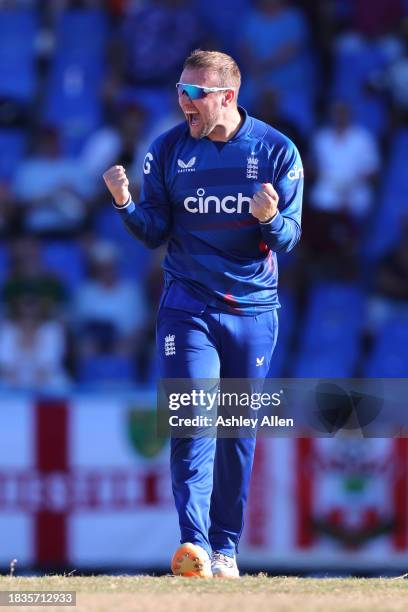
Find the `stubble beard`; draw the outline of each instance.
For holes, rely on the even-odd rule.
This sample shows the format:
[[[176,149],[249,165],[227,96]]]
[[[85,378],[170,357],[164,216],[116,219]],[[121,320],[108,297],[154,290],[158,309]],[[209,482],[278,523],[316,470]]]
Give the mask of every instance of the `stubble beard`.
[[[198,140],[207,137],[216,128],[218,121],[218,117],[214,116],[210,117],[207,121],[203,121],[200,115],[200,121],[202,121],[202,125],[200,131],[194,134],[190,125],[190,134],[193,138]]]

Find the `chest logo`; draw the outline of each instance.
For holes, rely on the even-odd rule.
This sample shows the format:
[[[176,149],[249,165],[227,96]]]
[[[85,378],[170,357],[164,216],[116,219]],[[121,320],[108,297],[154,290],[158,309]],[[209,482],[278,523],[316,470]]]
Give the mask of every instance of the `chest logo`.
[[[211,213],[225,213],[229,214],[236,213],[246,213],[246,208],[250,214],[251,210],[251,205],[252,199],[240,192],[235,196],[228,195],[221,199],[219,197],[211,195],[205,196],[205,189],[199,187],[196,192],[198,197],[192,196],[184,199],[184,207],[187,212],[204,214]]]
[[[164,344],[164,348],[165,356],[172,356],[176,354],[175,338],[175,334],[169,334],[165,337]]]
[[[255,153],[251,153],[251,154],[247,159],[246,174],[246,178],[251,179],[257,179],[258,177],[258,169],[259,159],[253,154]]]
[[[188,162],[184,162],[183,160],[179,159],[177,159],[177,164],[179,168],[177,173],[190,172],[194,172],[195,170],[194,166],[196,162],[196,157],[192,157]]]

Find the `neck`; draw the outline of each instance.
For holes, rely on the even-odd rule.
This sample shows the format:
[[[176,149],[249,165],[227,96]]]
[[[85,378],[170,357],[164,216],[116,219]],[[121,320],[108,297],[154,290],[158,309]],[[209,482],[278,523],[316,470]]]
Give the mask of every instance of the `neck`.
[[[234,108],[228,115],[224,120],[222,124],[217,125],[214,129],[208,136],[209,140],[216,141],[226,142],[235,136],[235,135],[239,130],[245,118],[239,112],[238,108]]]

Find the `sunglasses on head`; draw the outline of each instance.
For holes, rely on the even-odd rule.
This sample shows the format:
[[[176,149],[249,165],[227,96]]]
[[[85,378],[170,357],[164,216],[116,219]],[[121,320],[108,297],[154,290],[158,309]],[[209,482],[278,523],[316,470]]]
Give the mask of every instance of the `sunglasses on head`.
[[[213,92],[226,91],[230,90],[235,88],[227,87],[206,87],[178,82],[176,85],[177,91],[181,96],[184,92],[191,100],[195,100],[203,98],[208,94]]]

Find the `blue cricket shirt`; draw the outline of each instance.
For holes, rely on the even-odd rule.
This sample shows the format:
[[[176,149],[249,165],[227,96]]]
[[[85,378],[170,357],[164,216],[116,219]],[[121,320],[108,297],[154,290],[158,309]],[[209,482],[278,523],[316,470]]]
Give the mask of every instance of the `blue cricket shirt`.
[[[210,141],[207,137],[197,140],[190,136],[187,122],[183,122],[159,137],[152,145],[145,157],[143,170],[144,174],[141,201],[135,204],[131,199],[125,207],[116,207],[130,232],[150,248],[155,248],[168,241],[168,247],[163,266],[167,285],[173,280],[201,302],[228,312],[247,315],[279,307],[277,291],[278,273],[276,253],[280,251],[290,251],[299,240],[301,232],[301,214],[303,183],[303,169],[299,154],[293,142],[269,125],[248,115],[244,109],[239,107],[244,120],[240,130],[227,143]],[[272,183],[279,196],[279,211],[271,222],[263,224],[250,214],[250,200],[254,193],[261,188],[262,183]]]

